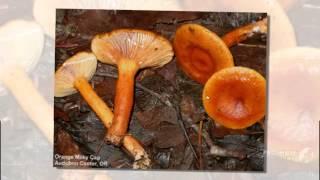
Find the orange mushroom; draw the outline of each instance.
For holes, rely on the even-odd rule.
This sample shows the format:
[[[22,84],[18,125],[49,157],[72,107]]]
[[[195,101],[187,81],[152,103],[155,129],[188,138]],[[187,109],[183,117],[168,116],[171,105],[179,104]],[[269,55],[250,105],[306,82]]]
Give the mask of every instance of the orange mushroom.
[[[250,37],[256,33],[267,33],[267,18],[250,24],[245,26],[240,27],[228,33],[221,38],[214,33],[204,27],[200,25],[194,24],[187,24],[183,25],[177,30],[174,41],[174,47],[177,57],[177,61],[180,66],[185,73],[192,79],[202,84],[205,84],[212,74],[224,68],[230,67],[234,66],[233,58],[229,49],[227,48],[237,44],[245,40]]]
[[[185,24],[178,28],[176,32],[173,45],[177,58],[177,62],[185,73],[192,79],[202,84],[205,84],[212,74],[224,68],[230,67],[234,66],[233,58],[231,53],[228,48],[219,36],[204,27],[200,25],[194,24]]]
[[[234,46],[235,45],[241,42],[254,35],[254,33],[267,33],[267,28],[268,30],[267,23],[267,18],[265,18],[261,20],[238,28],[226,34],[222,37],[222,39],[228,47]]]
[[[220,0],[222,6],[225,7],[224,11],[229,11],[254,12],[265,12],[268,14],[270,21],[269,21],[271,26],[269,34],[270,40],[269,48],[270,52],[277,51],[281,49],[291,48],[297,46],[297,42],[294,28],[288,16],[281,5],[278,0],[266,0],[262,1],[244,0],[238,1],[240,0]]]
[[[96,71],[97,61],[96,57],[91,53],[82,52],[73,56],[66,61],[64,63],[56,72],[55,77],[55,97],[62,97],[70,95],[76,93],[78,90],[82,96],[97,115],[100,118],[107,129],[111,126],[113,117],[113,113],[104,101],[97,95],[88,82],[92,77]],[[129,135],[124,137],[124,141],[123,145],[135,159],[134,168],[140,168],[144,169],[149,167],[151,162],[147,154],[143,148],[137,140]]]
[[[163,37],[149,31],[132,29],[121,29],[96,36],[92,41],[92,50],[101,62],[113,65],[117,65],[119,77],[116,88],[114,119],[110,128],[106,136],[106,140],[116,145],[120,144],[123,137],[126,134],[133,105],[134,91],[134,81],[136,73],[139,69],[151,67],[154,68],[161,67],[171,61],[173,54],[172,47],[169,41]]]
[[[207,82],[204,88],[202,99],[203,101],[204,107],[209,116],[215,121],[224,126],[231,129],[242,129],[250,126],[262,119],[265,115],[266,99],[266,82],[263,76],[254,70],[243,67],[234,67],[221,70],[213,75]]]

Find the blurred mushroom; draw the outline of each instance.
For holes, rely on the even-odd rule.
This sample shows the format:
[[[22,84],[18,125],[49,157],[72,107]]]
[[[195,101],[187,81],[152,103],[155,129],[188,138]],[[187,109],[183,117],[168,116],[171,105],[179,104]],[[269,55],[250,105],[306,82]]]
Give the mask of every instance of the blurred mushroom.
[[[214,33],[204,27],[200,25],[194,24],[185,24],[178,28],[176,32],[173,45],[177,58],[177,62],[185,73],[192,79],[202,84],[205,84],[212,74],[224,68],[230,67],[234,66],[233,58],[231,53],[226,45],[221,38]]]
[[[267,33],[267,28],[268,30],[267,23],[267,18],[265,18],[259,21],[255,22],[254,22],[250,24],[237,28],[234,30],[226,34],[222,37],[222,39],[228,47],[234,46],[235,45],[245,40],[250,37],[256,33]]]
[[[243,67],[234,67],[221,70],[213,75],[207,82],[204,89],[202,98],[205,110],[212,119],[226,127],[232,129],[242,129],[250,126],[262,119],[265,115],[266,99],[266,82],[263,76],[251,69]]]
[[[270,96],[270,107],[268,117],[268,147],[270,152],[284,159],[301,163],[309,163],[318,160],[319,156],[319,130],[320,110],[319,105],[320,93],[320,49],[308,47],[298,47],[280,50],[270,54],[270,88],[269,92]]]
[[[76,93],[78,90],[82,96],[97,115],[100,118],[107,129],[111,127],[113,117],[113,113],[107,105],[96,93],[88,82],[92,77],[96,70],[97,64],[97,60],[94,54],[85,52],[80,52],[65,61],[63,65],[56,71],[55,78],[55,97],[62,97],[70,95]],[[147,154],[143,148],[137,140],[129,135],[125,135],[123,142],[124,141],[123,145],[135,159],[134,168],[140,168],[144,169],[150,167],[150,160]]]
[[[280,5],[286,10],[289,10],[298,3],[298,0],[278,0]]]
[[[52,119],[53,115],[53,110],[47,102],[38,91],[26,72],[32,70],[40,59],[44,43],[44,39],[43,32],[39,25],[34,22],[21,20],[13,20],[0,27],[0,81],[12,94],[29,117],[42,132],[51,143],[53,142],[53,123]]]
[[[114,116],[111,127],[107,133],[106,140],[111,142],[116,145],[120,144],[122,138],[127,131],[128,126],[133,104],[134,92],[134,84],[135,76],[139,69],[148,68],[156,68],[161,67],[171,61],[173,56],[172,46],[168,40],[161,36],[149,31],[132,29],[120,29],[108,33],[97,35],[92,41],[92,50],[101,62],[113,65],[117,65],[118,69],[118,79],[116,89]]]

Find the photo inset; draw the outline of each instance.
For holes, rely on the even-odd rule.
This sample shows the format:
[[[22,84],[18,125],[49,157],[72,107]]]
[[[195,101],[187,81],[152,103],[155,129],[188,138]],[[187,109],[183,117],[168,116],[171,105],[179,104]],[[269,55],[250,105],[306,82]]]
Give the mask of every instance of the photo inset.
[[[267,64],[268,40],[268,18],[266,13],[208,12],[106,10],[105,10],[57,9],[56,14],[55,85],[54,114],[54,153],[53,166],[60,168],[93,168],[200,171],[265,171],[266,148],[265,135],[267,128],[266,120],[267,104]]]

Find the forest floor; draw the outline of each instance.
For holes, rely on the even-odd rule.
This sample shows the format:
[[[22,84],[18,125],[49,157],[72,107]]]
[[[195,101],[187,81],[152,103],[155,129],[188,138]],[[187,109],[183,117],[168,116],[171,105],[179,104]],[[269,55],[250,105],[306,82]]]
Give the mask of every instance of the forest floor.
[[[170,63],[161,68],[153,70],[148,69],[140,71],[136,77],[135,100],[129,128],[129,133],[141,141],[146,150],[151,157],[153,165],[152,169],[188,170],[245,171],[265,171],[265,131],[268,126],[263,127],[258,123],[244,130],[233,131],[219,127],[207,116],[203,107],[201,98],[203,86],[188,78],[178,67],[174,58]],[[248,13],[175,12],[129,11],[65,10],[57,10],[56,46],[56,68],[60,66],[67,58],[81,51],[90,51],[90,43],[94,35],[120,28],[138,28],[150,30],[159,33],[172,41],[177,27],[185,23],[198,23],[213,31],[220,36],[239,26],[247,24],[266,16],[266,14]],[[55,98],[55,151],[64,154],[79,152],[83,154],[94,154],[109,162],[110,168],[132,168],[132,160],[123,149],[107,144],[103,141],[106,131],[103,125],[81,96],[78,93],[64,98]],[[256,35],[241,44],[230,48],[234,58],[235,65],[249,67],[256,70],[266,78],[267,74],[267,42],[268,38],[264,35]],[[113,109],[117,68],[99,62],[96,73],[91,82],[98,95]],[[212,148],[221,148],[225,154],[220,156],[212,153]],[[200,142],[198,136],[200,124],[204,137]]]

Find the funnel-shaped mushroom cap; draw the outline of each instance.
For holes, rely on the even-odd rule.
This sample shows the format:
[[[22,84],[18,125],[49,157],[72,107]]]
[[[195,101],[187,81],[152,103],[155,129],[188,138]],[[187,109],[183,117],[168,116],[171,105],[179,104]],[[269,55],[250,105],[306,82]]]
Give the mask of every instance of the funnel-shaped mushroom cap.
[[[27,71],[31,69],[36,65],[39,60],[42,53],[43,46],[44,42],[44,37],[43,32],[40,26],[36,23],[22,20],[15,20],[7,23],[0,27],[0,68],[5,66],[3,65],[19,65]]]
[[[235,129],[242,129],[250,126],[262,119],[265,114],[266,100],[266,82],[263,76],[262,76],[257,72],[251,69],[243,67],[233,67],[224,69],[214,74],[207,82],[204,88],[203,95],[203,103],[206,111],[209,116],[219,123],[228,128]]]
[[[97,63],[97,59],[92,53],[82,52],[73,56],[63,63],[63,65],[56,71],[55,76],[55,96],[58,97],[63,97],[77,92],[77,91],[74,87],[74,83],[77,79],[78,78],[82,77],[88,80],[89,81],[92,77],[96,71]]]
[[[154,68],[163,66],[172,60],[173,54],[172,46],[168,40],[161,36],[149,31],[132,29],[120,29],[114,31],[96,36],[92,41],[92,50],[99,60],[103,62],[108,64],[117,65],[120,60],[124,60],[135,61],[139,66],[139,68],[154,67]]]
[[[234,66],[233,58],[231,53],[228,48],[219,36],[202,26],[195,24],[185,24],[178,28],[175,35],[174,43],[174,47],[177,58],[178,63],[182,69],[191,79],[195,80],[200,83],[204,84],[211,76],[215,72],[225,68]]]

